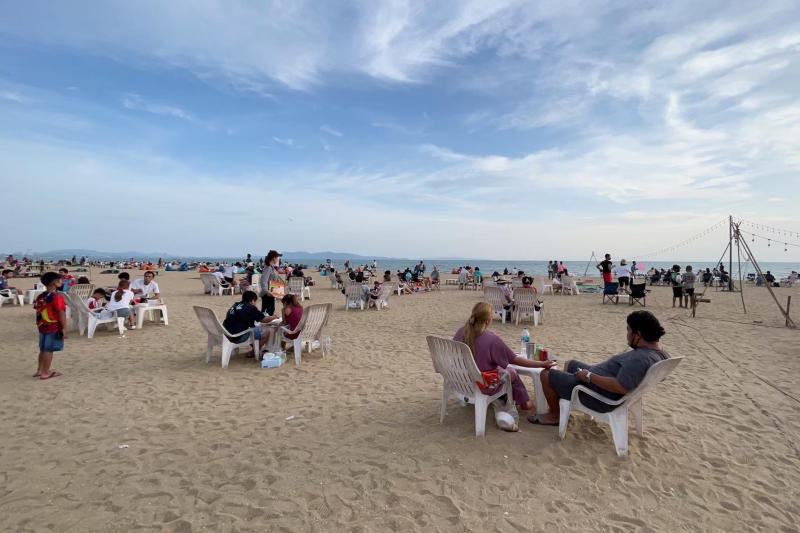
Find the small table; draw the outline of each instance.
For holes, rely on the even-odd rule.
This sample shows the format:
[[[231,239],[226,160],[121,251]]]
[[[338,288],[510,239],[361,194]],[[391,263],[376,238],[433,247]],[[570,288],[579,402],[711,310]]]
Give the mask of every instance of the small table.
[[[531,378],[534,388],[534,399],[536,406],[536,414],[543,414],[548,412],[549,408],[542,388],[540,375],[544,368],[536,368],[524,367],[512,364],[511,366],[521,376],[527,376]]]
[[[148,303],[143,304],[138,304],[134,306],[137,317],[137,328],[140,329],[143,327],[145,313],[150,313],[150,318],[153,322],[153,317],[152,312],[157,310],[161,312],[161,316],[165,326],[168,325],[168,317],[166,305],[164,303],[160,303],[152,305]]]
[[[45,292],[45,289],[30,289],[25,291],[25,299],[28,304],[33,304],[37,296]]]

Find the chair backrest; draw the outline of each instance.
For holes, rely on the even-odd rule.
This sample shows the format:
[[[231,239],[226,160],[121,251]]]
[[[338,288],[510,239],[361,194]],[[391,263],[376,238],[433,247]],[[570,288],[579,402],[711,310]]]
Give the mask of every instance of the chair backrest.
[[[513,289],[520,288],[522,287],[522,279],[519,277],[513,277],[511,280],[511,285]]]
[[[529,313],[534,311],[537,304],[538,306],[538,300],[536,291],[532,288],[527,288],[521,287],[515,289],[513,293],[515,306],[520,311]]]
[[[260,281],[261,275],[259,274],[253,274],[252,277],[250,290],[252,290],[256,292],[256,293],[260,295]]]
[[[484,300],[488,302],[492,307],[494,312],[504,313],[505,297],[502,290],[498,287],[484,287]]]
[[[646,290],[646,281],[643,280],[638,282],[632,283],[630,285],[630,291],[631,297],[638,298],[645,296]]]
[[[386,302],[394,291],[395,287],[393,283],[386,282],[382,284],[382,285],[378,295],[378,300]]]
[[[301,295],[304,287],[304,280],[300,277],[293,276],[288,279],[287,290],[287,294]]]
[[[76,295],[84,301],[90,297],[94,288],[94,284],[76,284],[72,285],[68,288],[67,293]]]
[[[619,284],[618,282],[606,282],[604,286],[604,294],[610,295],[614,295],[618,294],[618,290]]]
[[[357,302],[361,300],[364,293],[361,284],[354,282],[345,285],[345,292],[347,303],[353,302]]]
[[[435,371],[442,375],[447,386],[454,392],[470,396],[475,394],[476,382],[484,382],[475,362],[469,347],[464,343],[435,336],[426,336],[427,342]]]
[[[88,315],[91,313],[85,303],[85,299],[83,299],[75,293],[68,292],[64,294],[65,303],[69,306],[72,311],[78,315]]]
[[[192,306],[204,330],[208,333],[214,336],[223,336],[226,332],[213,310],[205,307],[197,306]]]
[[[206,291],[210,291],[214,289],[216,280],[215,276],[211,273],[200,273],[200,278],[203,284]]]
[[[535,276],[532,285],[536,288],[539,293],[539,294],[543,294],[544,288],[544,278],[541,276]]]
[[[641,383],[633,390],[627,393],[624,398],[626,403],[633,402],[639,398],[650,389],[659,383],[674,370],[683,359],[683,357],[672,357],[657,362],[650,367]]]
[[[319,338],[321,330],[327,323],[328,317],[332,309],[333,305],[329,303],[325,304],[317,304],[311,305],[305,308],[303,318],[304,322],[300,337],[303,341],[312,340]]]

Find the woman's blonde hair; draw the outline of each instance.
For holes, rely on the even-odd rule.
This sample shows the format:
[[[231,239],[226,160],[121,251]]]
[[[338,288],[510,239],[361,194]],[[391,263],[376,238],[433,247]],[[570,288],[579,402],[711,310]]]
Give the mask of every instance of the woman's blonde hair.
[[[130,285],[130,282],[126,280],[120,280],[117,291],[115,293],[114,300],[118,302],[121,301],[124,291],[128,289]]]
[[[475,353],[475,339],[480,335],[491,320],[492,316],[492,308],[490,304],[486,302],[479,302],[473,307],[471,315],[467,321],[462,336],[462,341],[469,346],[474,356]]]

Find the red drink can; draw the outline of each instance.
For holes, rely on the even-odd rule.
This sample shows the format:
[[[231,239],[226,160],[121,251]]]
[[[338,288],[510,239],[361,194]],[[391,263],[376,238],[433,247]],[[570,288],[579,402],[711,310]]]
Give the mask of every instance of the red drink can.
[[[548,361],[549,359],[549,350],[545,349],[544,348],[541,352],[541,360],[544,361]]]

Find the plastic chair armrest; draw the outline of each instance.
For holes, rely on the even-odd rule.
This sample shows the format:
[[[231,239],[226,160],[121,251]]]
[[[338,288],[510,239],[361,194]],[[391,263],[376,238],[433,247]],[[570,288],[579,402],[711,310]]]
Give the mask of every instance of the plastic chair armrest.
[[[583,392],[592,397],[603,402],[608,405],[617,406],[623,403],[626,398],[624,397],[619,400],[613,400],[598,393],[582,385],[577,385],[579,386],[574,387],[572,393],[571,401],[574,402],[578,399],[579,392]]]

